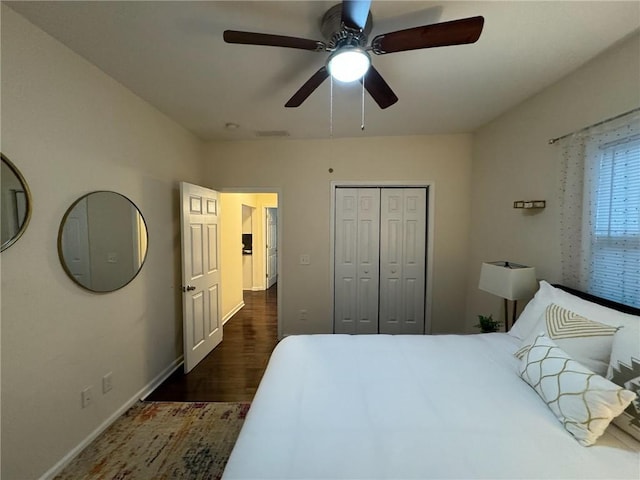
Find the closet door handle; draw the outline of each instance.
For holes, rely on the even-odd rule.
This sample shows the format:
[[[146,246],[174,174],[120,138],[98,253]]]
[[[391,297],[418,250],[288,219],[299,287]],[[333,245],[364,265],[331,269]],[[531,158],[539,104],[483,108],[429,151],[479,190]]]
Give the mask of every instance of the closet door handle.
[[[196,287],[191,285],[187,285],[182,287],[183,292],[185,292],[192,291],[196,289]]]

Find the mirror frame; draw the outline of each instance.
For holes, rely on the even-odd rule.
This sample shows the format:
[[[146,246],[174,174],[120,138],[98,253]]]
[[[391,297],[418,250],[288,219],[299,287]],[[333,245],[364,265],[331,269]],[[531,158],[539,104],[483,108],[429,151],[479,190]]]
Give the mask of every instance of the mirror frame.
[[[79,197],[69,206],[61,220],[58,233],[57,245],[59,260],[66,274],[75,284],[88,291],[99,294],[107,294],[122,289],[134,280],[138,276],[146,262],[149,248],[148,246],[149,236],[147,222],[138,206],[130,199],[126,196],[118,192],[107,190],[95,190],[87,193]],[[62,247],[62,238],[64,227],[68,217],[76,205],[83,200],[93,194],[99,193],[109,193],[120,196],[129,202],[137,211],[141,218],[145,228],[145,232],[147,239],[147,246],[141,263],[139,268],[129,280],[118,287],[111,290],[95,290],[84,285],[77,281],[68,268],[64,258]]]
[[[32,216],[33,204],[33,199],[28,184],[19,169],[2,153],[0,153],[1,161],[6,164],[9,168],[16,176],[24,189],[27,205],[26,204],[27,209],[24,221],[19,230],[15,235],[0,246],[0,251],[4,251],[16,242],[25,232]]]

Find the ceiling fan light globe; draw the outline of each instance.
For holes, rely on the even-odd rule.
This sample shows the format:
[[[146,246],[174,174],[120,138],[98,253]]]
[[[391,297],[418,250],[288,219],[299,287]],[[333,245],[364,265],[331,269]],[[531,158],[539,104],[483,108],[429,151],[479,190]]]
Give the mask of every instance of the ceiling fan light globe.
[[[361,48],[343,48],[331,55],[327,63],[327,68],[331,76],[336,80],[345,83],[356,81],[363,77],[371,65],[369,54]]]

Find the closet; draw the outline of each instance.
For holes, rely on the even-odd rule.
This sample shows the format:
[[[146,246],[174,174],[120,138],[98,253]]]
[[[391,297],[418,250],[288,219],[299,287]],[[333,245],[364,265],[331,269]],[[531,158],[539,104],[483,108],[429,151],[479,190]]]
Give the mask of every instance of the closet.
[[[427,188],[366,187],[356,188],[337,187],[335,191],[334,260],[334,332],[354,334],[423,334],[425,330],[425,285],[427,210]]]

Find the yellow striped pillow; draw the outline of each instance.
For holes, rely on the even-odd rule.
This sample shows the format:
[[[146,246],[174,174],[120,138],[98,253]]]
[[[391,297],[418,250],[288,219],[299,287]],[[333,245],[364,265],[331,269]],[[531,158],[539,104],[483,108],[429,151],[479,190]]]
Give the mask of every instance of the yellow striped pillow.
[[[565,338],[589,337],[596,336],[613,336],[618,328],[588,319],[555,304],[551,304],[546,308],[545,317],[547,330],[551,339],[554,340]]]

